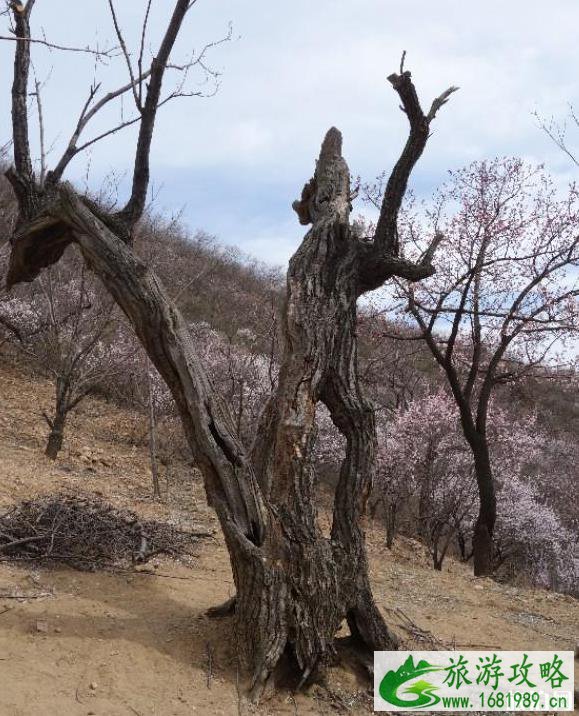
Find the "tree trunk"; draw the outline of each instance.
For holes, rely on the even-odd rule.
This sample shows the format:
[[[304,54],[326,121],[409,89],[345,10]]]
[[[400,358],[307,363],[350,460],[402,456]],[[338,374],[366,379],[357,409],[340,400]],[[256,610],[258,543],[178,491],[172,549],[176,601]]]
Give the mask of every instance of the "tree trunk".
[[[431,534],[432,502],[432,473],[436,447],[432,438],[430,438],[427,447],[423,462],[420,469],[420,487],[418,505],[418,535],[426,545],[429,543]]]
[[[42,266],[61,255],[64,245],[74,242],[130,320],[145,349],[173,394],[195,459],[203,474],[208,500],[218,514],[230,556],[236,590],[236,631],[239,651],[250,671],[256,694],[285,654],[294,665],[299,683],[305,681],[335,654],[334,636],[345,619],[366,663],[370,662],[372,650],[396,648],[397,640],[389,631],[373,598],[369,581],[363,521],[374,472],[376,436],[373,410],[361,393],[357,375],[356,304],[360,290],[360,243],[350,229],[350,176],[341,154],[341,134],[332,128],[324,141],[314,177],[294,206],[303,223],[314,223],[289,264],[283,326],[285,349],[278,386],[263,413],[250,459],[239,439],[231,414],[202,370],[185,323],[154,275],[67,184],[60,188],[58,197],[42,214],[22,228],[13,245],[9,282],[33,278]],[[323,536],[316,515],[316,477],[312,469],[311,456],[316,404],[323,400],[347,443],[335,496],[330,540]],[[48,244],[50,255],[41,253]]]
[[[63,446],[63,437],[66,418],[66,412],[62,411],[57,408],[54,418],[51,420],[50,431],[45,451],[45,454],[52,459],[56,459]]]
[[[390,502],[385,506],[386,530],[386,546],[390,551],[393,547],[394,541],[396,535],[397,525],[397,506],[396,502]]]
[[[263,414],[252,455],[261,487],[277,518],[274,552],[282,571],[278,594],[266,594],[261,584],[249,592],[249,603],[239,596],[240,621],[258,598],[271,604],[270,614],[281,614],[276,636],[283,639],[274,639],[275,629],[268,638],[266,662],[274,663],[287,643],[304,679],[333,654],[333,637],[345,617],[358,644],[368,653],[375,649],[395,647],[395,639],[389,632],[375,604],[370,589],[362,523],[372,483],[376,439],[373,410],[362,396],[357,376],[356,328],[356,304],[358,296],[357,247],[349,227],[349,171],[341,155],[341,135],[331,129],[324,142],[313,182],[307,185],[301,200],[294,205],[304,224],[311,220],[314,225],[291,260],[287,280],[287,296],[283,314],[284,354],[277,389]],[[346,450],[335,495],[331,539],[324,538],[316,514],[316,481],[310,458],[317,401],[324,401],[336,426],[346,438]],[[243,565],[245,579],[253,581],[254,565]],[[261,626],[267,633],[272,627],[265,623]]]
[[[493,571],[493,537],[496,518],[496,497],[488,446],[485,439],[478,436],[472,445],[479,496],[479,512],[473,533],[473,550],[474,576],[490,576]]]
[[[455,533],[449,524],[441,525],[441,526],[432,537],[433,541],[433,566],[436,571],[442,571],[443,564],[453,537]],[[446,526],[446,535],[443,531]]]
[[[155,403],[153,391],[152,379],[150,370],[147,366],[148,395],[149,421],[149,446],[150,460],[153,488],[153,498],[157,499],[161,499],[161,492],[157,456],[157,429]]]
[[[479,513],[473,536],[473,549],[474,575],[477,577],[490,576],[493,572],[493,560],[492,562],[493,547],[492,532]]]
[[[45,413],[44,416],[50,428],[50,431],[45,451],[46,456],[52,459],[56,459],[63,445],[64,430],[67,416],[70,405],[68,402],[68,380],[59,375],[56,381],[55,390],[56,394],[55,399],[55,411],[54,416],[51,420]]]
[[[461,528],[457,528],[456,533],[457,544],[461,561],[466,562],[470,559],[470,555],[467,554],[466,538]]]

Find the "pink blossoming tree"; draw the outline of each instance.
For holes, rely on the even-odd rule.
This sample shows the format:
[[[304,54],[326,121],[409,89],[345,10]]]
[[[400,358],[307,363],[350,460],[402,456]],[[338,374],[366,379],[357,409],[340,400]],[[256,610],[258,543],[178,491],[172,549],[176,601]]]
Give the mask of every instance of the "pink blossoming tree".
[[[501,159],[477,163],[451,174],[449,181],[439,192],[430,208],[421,213],[411,204],[399,226],[401,241],[407,256],[420,256],[435,231],[441,240],[436,274],[419,284],[411,284],[401,279],[396,280],[401,318],[406,321],[409,314],[417,328],[413,335],[400,336],[409,340],[423,339],[444,375],[458,410],[462,430],[473,456],[479,499],[479,507],[474,536],[474,569],[476,575],[491,574],[493,562],[493,536],[497,517],[496,487],[489,430],[489,405],[497,387],[543,372],[555,362],[564,360],[565,342],[578,334],[579,323],[577,267],[579,263],[579,193],[574,185],[561,195],[543,168],[530,166],[518,159]]]

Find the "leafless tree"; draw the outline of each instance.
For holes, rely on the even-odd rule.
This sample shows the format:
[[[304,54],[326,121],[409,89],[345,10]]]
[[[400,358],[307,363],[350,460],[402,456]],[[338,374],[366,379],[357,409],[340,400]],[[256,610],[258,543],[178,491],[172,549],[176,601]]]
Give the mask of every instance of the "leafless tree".
[[[569,104],[569,111],[567,117],[562,121],[558,121],[554,118],[547,119],[536,113],[535,114],[539,127],[549,138],[571,161],[575,166],[579,167],[579,161],[577,151],[572,145],[569,140],[569,130],[576,132],[579,128],[579,118],[573,106]]]
[[[405,260],[398,253],[397,217],[411,171],[424,150],[436,113],[455,88],[448,89],[423,113],[408,70],[388,77],[410,122],[410,134],[385,191],[378,225],[372,241],[361,241],[350,227],[350,174],[342,153],[342,134],[333,127],[325,137],[314,174],[293,206],[302,225],[312,225],[289,265],[285,305],[281,322],[284,343],[279,382],[261,417],[256,439],[249,451],[240,441],[231,411],[206,376],[183,318],[150,268],[131,249],[131,234],[143,211],[149,179],[149,151],[164,78],[175,39],[193,2],[177,0],[166,33],[148,71],[148,86],[142,87],[143,73],[133,67],[127,90],[135,93],[140,122],[131,195],[125,207],[111,216],[61,181],[68,156],[48,175],[42,193],[33,172],[27,136],[28,43],[16,43],[14,110],[14,167],[8,174],[19,202],[20,216],[12,247],[8,285],[35,278],[43,267],[58,261],[65,247],[73,242],[127,315],[150,358],[166,382],[176,402],[194,456],[203,476],[209,501],[217,512],[230,556],[237,597],[223,609],[235,608],[237,644],[251,677],[251,692],[256,698],[285,653],[302,684],[313,677],[335,651],[334,636],[344,620],[348,620],[353,642],[368,661],[373,650],[393,647],[397,644],[374,600],[370,586],[362,521],[373,479],[376,438],[373,411],[361,392],[356,369],[356,299],[396,275],[416,282],[434,273],[431,262],[438,237],[416,264]],[[331,539],[323,535],[316,516],[316,479],[310,461],[316,406],[322,400],[348,443],[335,496]],[[17,32],[29,34],[29,6],[16,14]]]
[[[387,313],[391,304],[379,301],[380,306],[367,309],[359,316],[358,325],[360,345],[360,378],[367,393],[371,394],[377,410],[392,418],[401,409],[406,409],[412,401],[433,389],[432,369],[433,363],[431,355],[420,341],[399,341],[400,335],[409,335],[411,331],[406,323],[387,321],[383,315],[385,307]]]
[[[116,355],[115,336],[120,322],[113,301],[105,295],[80,261],[69,256],[67,261],[49,268],[37,282],[36,290],[20,291],[18,296],[0,301],[0,325],[12,338],[17,352],[54,381],[55,393],[53,410],[42,414],[50,429],[45,454],[54,460],[62,448],[66,423],[69,415],[99,384],[106,383],[122,364]]]

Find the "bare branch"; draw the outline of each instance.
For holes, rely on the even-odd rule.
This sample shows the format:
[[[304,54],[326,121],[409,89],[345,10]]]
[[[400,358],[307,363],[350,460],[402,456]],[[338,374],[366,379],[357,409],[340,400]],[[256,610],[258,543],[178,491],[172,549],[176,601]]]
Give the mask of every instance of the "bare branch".
[[[121,128],[128,126],[139,120],[140,116],[134,120],[124,123],[112,131],[103,133],[102,135],[79,147],[77,144],[80,136],[92,118],[109,103],[121,96],[128,91],[135,88],[132,81],[115,90],[108,93],[104,96],[89,109],[90,106],[100,87],[100,84],[92,85],[89,94],[89,96],[81,112],[75,129],[69,141],[67,148],[56,167],[50,174],[50,180],[54,183],[60,180],[66,168],[75,155],[100,139],[105,137]],[[141,76],[134,81],[141,82],[150,75],[151,71],[150,69]]]
[[[434,101],[428,115],[424,115],[409,71],[405,71],[400,74],[392,74],[387,78],[401,99],[403,112],[407,115],[410,126],[410,134],[402,153],[391,174],[387,184],[373,241],[381,252],[397,254],[398,248],[397,217],[407,186],[408,180],[413,169],[424,150],[430,133],[430,123],[434,118],[438,109],[447,102],[450,95],[459,88],[451,87]]]
[[[434,237],[430,244],[424,252],[420,258],[418,264],[425,266],[429,266],[431,263],[437,249],[440,244],[444,239],[444,234],[440,232],[436,232]]]
[[[40,170],[39,185],[41,189],[43,187],[46,175],[46,158],[45,133],[43,111],[41,96],[42,85],[35,76],[35,91],[32,95],[35,97],[38,115],[39,131],[40,153]]]
[[[446,90],[438,97],[432,102],[431,108],[426,118],[429,123],[434,119],[438,111],[443,105],[447,103],[449,98],[454,92],[458,91],[459,88],[455,86],[452,86]]]
[[[138,220],[144,211],[150,175],[149,163],[150,157],[150,151],[157,111],[159,104],[163,80],[171,52],[184,19],[191,5],[187,0],[177,0],[172,16],[156,57],[152,60],[150,80],[144,104],[142,110],[142,120],[140,128],[135,159],[131,196],[122,213],[131,229]]]
[[[12,123],[14,147],[14,161],[17,174],[25,181],[31,179],[33,175],[29,138],[28,105],[28,86],[30,66],[30,32],[29,17],[34,3],[29,3],[26,8],[20,5],[12,4],[15,27],[15,39],[19,40],[16,47],[12,91]]]
[[[382,254],[376,251],[374,243],[362,242],[359,247],[360,258],[359,279],[359,288],[360,294],[379,288],[387,279],[394,277],[402,278],[412,282],[420,281],[433,275],[435,271],[431,263],[434,252],[444,237],[437,233],[431,244],[425,252],[418,263],[407,260],[391,254]]]
[[[69,46],[52,43],[44,39],[36,38],[0,35],[0,41],[6,41],[17,42],[23,45],[38,44],[54,50],[69,52],[90,54],[102,58],[111,58],[117,56],[118,47],[114,47],[107,50],[101,50],[97,48],[92,48],[88,46],[82,47]]]
[[[408,118],[410,129],[408,140],[387,182],[380,208],[380,213],[372,241],[362,245],[360,267],[360,291],[364,292],[378,287],[387,279],[393,276],[399,276],[414,281],[420,280],[433,274],[434,270],[431,264],[435,251],[443,237],[437,232],[432,242],[420,259],[419,265],[399,257],[398,216],[411,172],[422,154],[430,135],[430,124],[439,109],[457,88],[451,87],[434,100],[428,115],[424,114],[409,71],[404,71],[405,51],[400,62],[401,73],[389,75],[388,79],[401,99],[402,109]]]
[[[89,96],[81,112],[74,132],[64,153],[55,169],[48,173],[48,180],[53,184],[60,181],[66,168],[72,159],[78,154],[97,142],[121,130],[142,120],[141,115],[122,121],[117,125],[79,146],[78,141],[82,133],[92,118],[111,101],[120,97],[133,88],[132,83],[128,83],[122,87],[110,92],[88,109],[100,85],[92,85]],[[197,59],[183,65],[167,65],[166,69],[176,70],[185,73],[183,78],[176,89],[158,103],[157,110],[173,99],[185,97],[212,97],[218,89],[209,94],[201,92],[186,91],[182,89],[186,80],[186,74],[187,70],[197,64]],[[151,68],[141,76],[134,81],[139,84],[151,75]]]
[[[148,0],[148,2],[142,27],[140,48],[139,52],[138,67],[139,77],[143,77],[143,63],[144,51],[148,21],[152,4],[152,0]],[[138,91],[139,103],[142,104],[142,79],[138,86]]]
[[[120,123],[114,127],[100,134],[76,148],[75,154],[83,151],[95,143],[118,132],[127,127],[141,121],[141,116],[137,115],[131,119]]]
[[[130,57],[117,17],[114,5],[113,0],[108,0],[110,10],[115,30],[120,47],[126,63],[130,78],[130,87],[133,91],[133,95],[137,109],[141,112],[142,108],[137,90],[137,81],[135,77]]]
[[[402,54],[400,63],[399,72],[401,76],[404,72],[404,67],[406,55],[406,50],[404,50]]]
[[[231,26],[225,38],[206,44],[198,54],[193,53],[189,61],[179,64],[169,62],[169,57],[184,17],[194,3],[177,2],[171,19],[157,55],[148,69],[142,70],[146,32],[153,0],[148,1],[142,29],[139,56],[139,75],[135,76],[130,57],[118,20],[113,0],[108,1],[120,46],[129,70],[130,82],[108,93],[95,102],[100,85],[95,82],[90,88],[88,97],[81,110],[77,123],[64,152],[54,169],[46,173],[44,160],[46,153],[42,147],[42,171],[41,186],[46,174],[46,182],[52,186],[60,181],[68,165],[77,154],[103,139],[143,119],[145,126],[140,129],[136,157],[131,198],[119,219],[132,225],[144,208],[148,183],[148,156],[157,109],[173,99],[182,97],[211,96],[217,91],[219,73],[206,64],[206,56],[210,49],[231,39],[232,33]],[[119,124],[80,145],[80,137],[93,117],[106,106],[130,91],[133,95],[140,116],[126,120],[122,115]],[[212,92],[188,91],[184,88],[189,71],[196,66],[201,68],[207,76],[215,80],[215,87]],[[159,98],[165,69],[182,73],[182,77],[176,88],[164,99]],[[8,177],[15,187],[24,193],[26,180],[22,181],[21,171],[11,172]],[[21,32],[23,43],[17,50],[17,54],[29,54],[29,39],[25,32]],[[140,99],[143,82],[153,77],[148,87],[144,107]],[[114,50],[85,49],[98,56],[109,55],[120,48],[115,46]],[[55,45],[44,40],[37,41],[47,46],[76,51],[82,49]],[[25,143],[23,135],[19,146],[27,146],[21,153],[30,154],[27,137]],[[30,161],[30,171],[26,176],[32,177],[32,162]],[[23,125],[20,111],[19,127]],[[42,114],[42,104],[38,109]]]

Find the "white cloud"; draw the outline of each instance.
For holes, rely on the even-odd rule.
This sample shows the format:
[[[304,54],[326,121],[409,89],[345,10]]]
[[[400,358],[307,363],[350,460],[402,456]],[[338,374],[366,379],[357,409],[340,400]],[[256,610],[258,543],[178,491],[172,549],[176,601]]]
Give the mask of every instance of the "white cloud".
[[[195,6],[176,53],[183,58],[195,46],[222,35],[232,19],[236,40],[214,52],[213,63],[224,70],[222,89],[212,100],[183,100],[164,109],[158,122],[152,162],[160,174],[191,167],[197,181],[204,170],[212,175],[213,206],[222,198],[224,211],[232,211],[231,226],[256,220],[219,191],[219,172],[240,175],[240,181],[254,186],[263,201],[250,205],[262,212],[261,223],[275,236],[288,236],[288,213],[268,204],[268,187],[273,183],[296,187],[287,198],[287,206],[312,171],[320,142],[328,126],[335,125],[344,131],[346,153],[352,172],[370,177],[393,164],[406,137],[405,119],[385,76],[396,69],[404,48],[424,105],[451,83],[462,87],[436,119],[436,130],[414,177],[423,192],[445,175],[445,170],[488,155],[522,154],[567,176],[570,166],[537,128],[531,111],[563,117],[569,102],[579,98],[577,27],[579,23],[579,5],[573,0],[553,0],[548,4],[519,0],[467,3],[462,0],[411,0],[395,5],[385,0],[272,2],[268,0],[205,0]],[[53,66],[52,78],[44,93],[49,138],[60,137],[59,149],[70,132],[92,77],[92,61],[87,57],[50,53],[36,48],[36,68],[42,76]],[[35,11],[36,22],[54,41],[82,44],[112,36],[104,0],[73,8],[64,0],[38,0]],[[95,148],[92,161],[97,175],[114,166],[121,170],[131,165],[134,131],[130,130]],[[131,45],[137,42],[142,3],[132,0],[118,8]],[[245,238],[243,246],[275,261],[288,251],[275,248],[284,242]],[[125,81],[121,60],[96,69],[105,89]],[[153,35],[159,35],[171,3],[156,2],[151,24]],[[0,44],[0,67],[10,68],[12,46]],[[0,131],[6,135],[9,125],[9,105],[5,101],[0,110]],[[0,92],[8,99],[10,78],[6,70],[0,75]],[[114,118],[111,113],[94,126],[96,132]],[[78,160],[73,170],[79,175],[84,161]],[[236,237],[229,235],[222,239],[229,243]],[[165,186],[169,197],[174,188]]]

